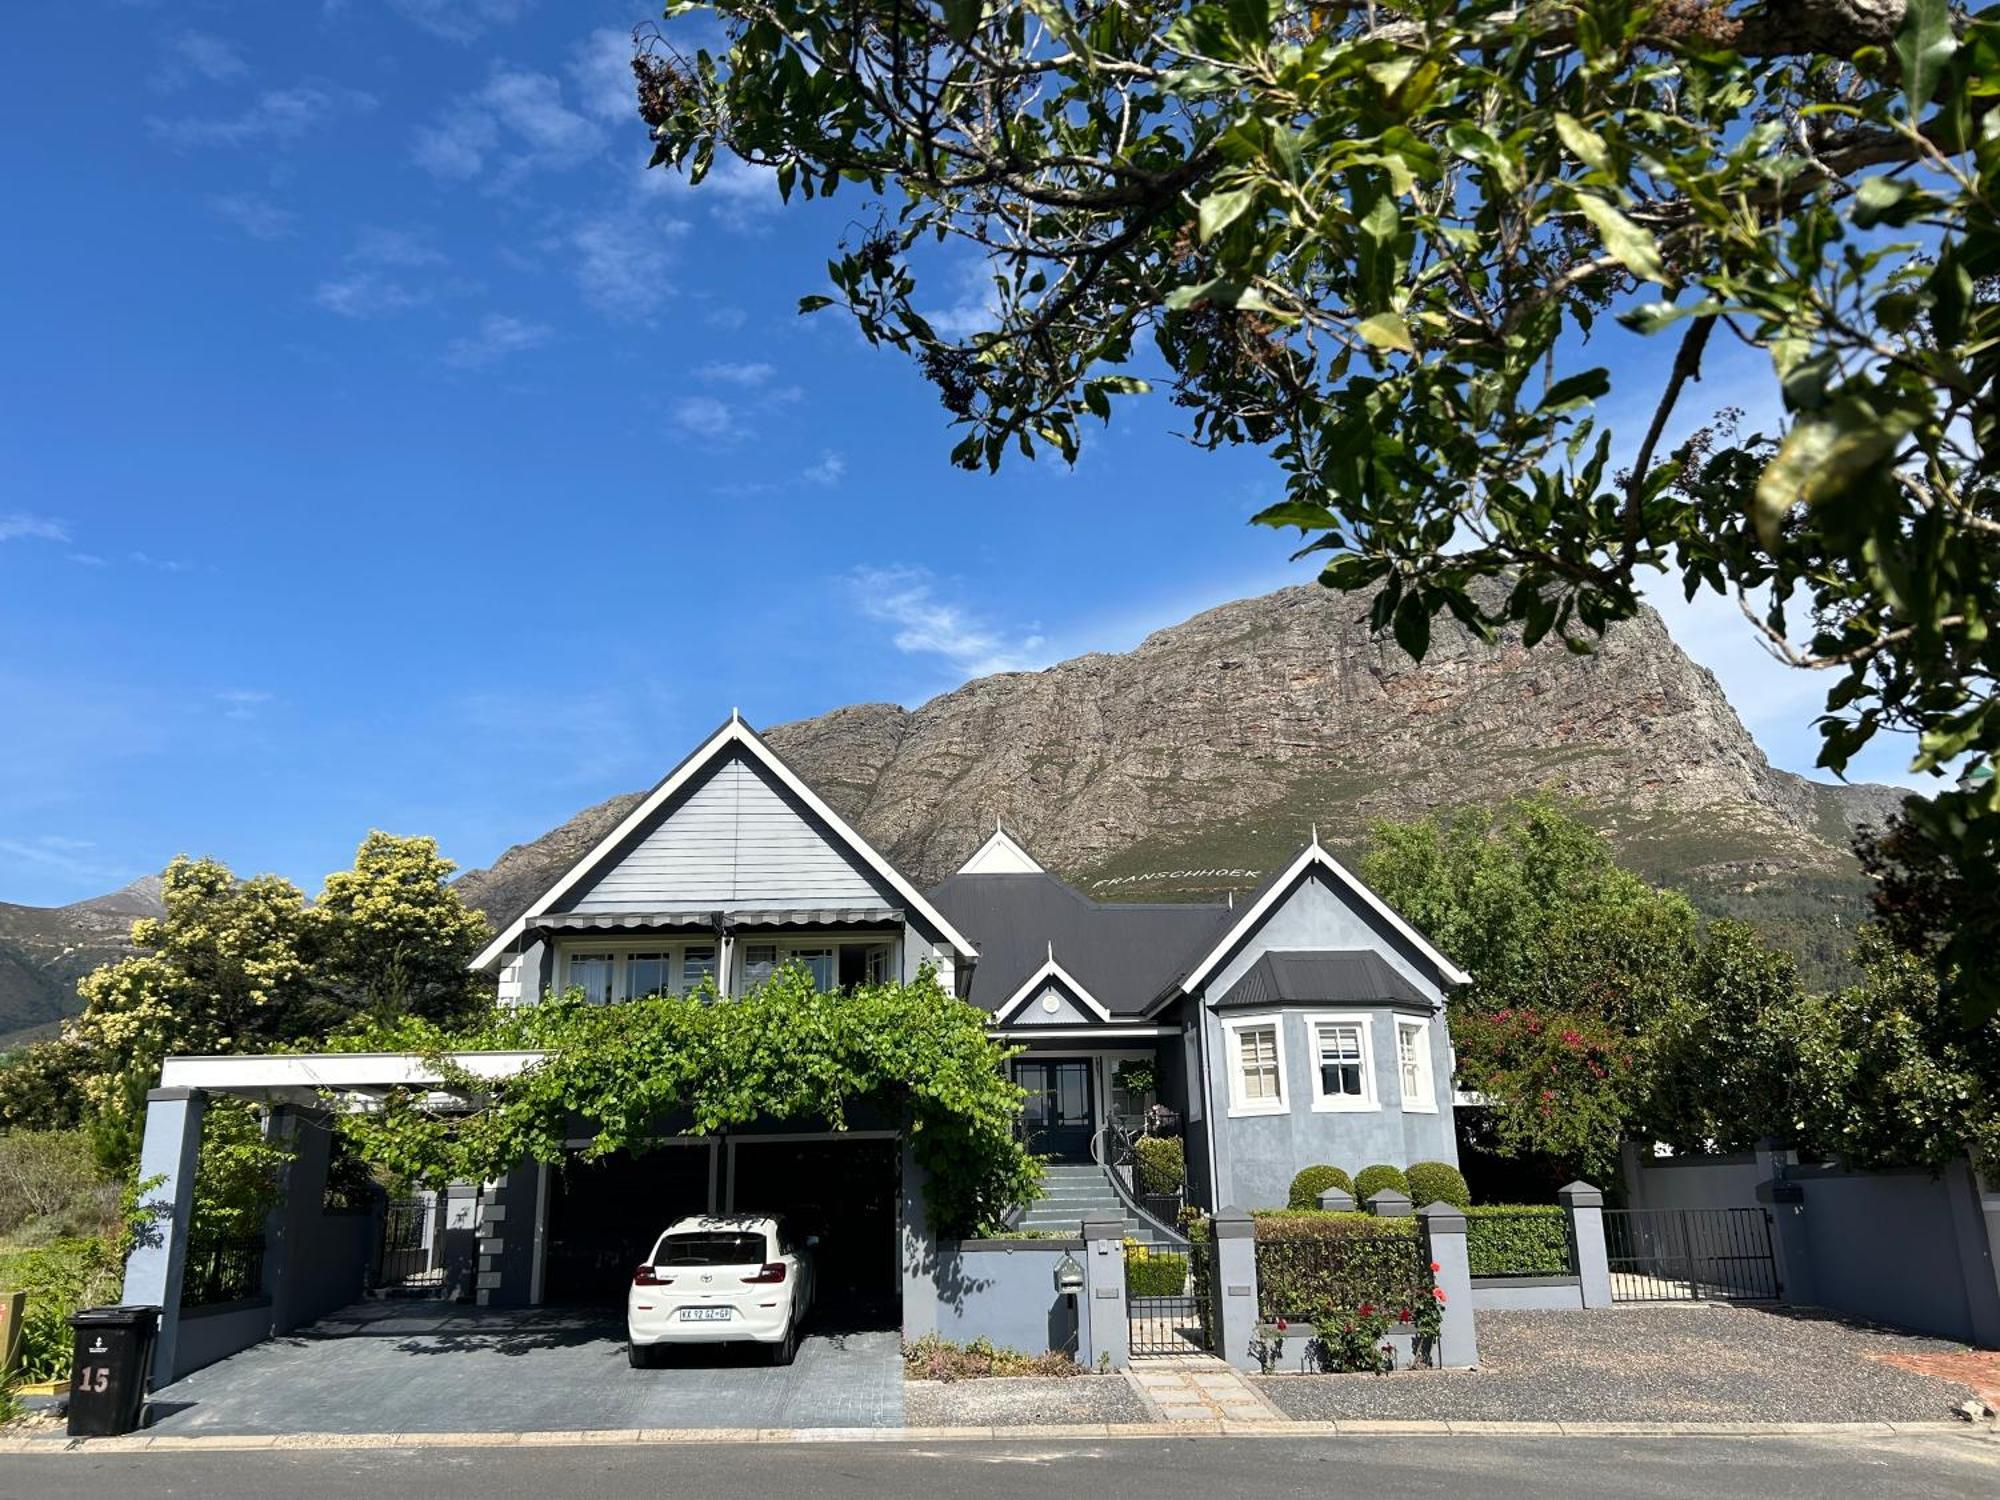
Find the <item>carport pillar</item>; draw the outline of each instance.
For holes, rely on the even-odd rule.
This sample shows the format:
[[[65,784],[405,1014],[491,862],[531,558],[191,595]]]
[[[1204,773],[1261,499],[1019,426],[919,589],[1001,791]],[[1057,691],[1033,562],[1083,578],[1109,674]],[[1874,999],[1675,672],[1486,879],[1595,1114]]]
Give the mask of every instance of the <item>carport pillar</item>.
[[[1085,1342],[1079,1358],[1092,1368],[1127,1369],[1130,1362],[1124,1237],[1125,1226],[1122,1220],[1088,1220],[1081,1225],[1086,1251],[1086,1306],[1079,1319],[1079,1335]]]
[[[264,1289],[272,1304],[272,1333],[284,1334],[319,1315],[317,1307],[302,1312],[301,1286],[294,1267],[308,1237],[323,1229],[325,1197],[332,1152],[332,1122],[323,1111],[304,1112],[291,1105],[276,1105],[268,1114],[265,1132],[267,1141],[292,1152],[281,1173],[279,1197],[267,1220]]]
[[[1417,1213],[1421,1244],[1435,1270],[1431,1272],[1435,1288],[1444,1294],[1441,1326],[1434,1358],[1438,1366],[1445,1368],[1474,1368],[1477,1364],[1476,1320],[1470,1278],[1466,1220],[1462,1210],[1442,1202],[1432,1202]]]
[[[1259,1302],[1254,1221],[1241,1208],[1223,1208],[1211,1220],[1213,1259],[1210,1303],[1216,1313],[1213,1331],[1216,1343],[1212,1352],[1239,1370],[1257,1371],[1260,1367],[1251,1347],[1256,1340]]]
[[[900,1141],[900,1166],[899,1249],[901,1265],[901,1313],[903,1338],[910,1342],[938,1332],[937,1244],[928,1219],[927,1192],[928,1173],[915,1156],[914,1145],[906,1129]]]
[[[172,1382],[175,1368],[181,1299],[206,1096],[198,1089],[159,1088],[149,1091],[137,1179],[144,1187],[140,1204],[142,1221],[126,1264],[122,1300],[126,1304],[157,1306],[161,1311],[151,1380],[155,1388]]]
[[[1608,1308],[1613,1304],[1603,1217],[1603,1194],[1592,1185],[1579,1181],[1559,1189],[1557,1196],[1568,1221],[1568,1231],[1579,1279],[1582,1304],[1587,1309]]]

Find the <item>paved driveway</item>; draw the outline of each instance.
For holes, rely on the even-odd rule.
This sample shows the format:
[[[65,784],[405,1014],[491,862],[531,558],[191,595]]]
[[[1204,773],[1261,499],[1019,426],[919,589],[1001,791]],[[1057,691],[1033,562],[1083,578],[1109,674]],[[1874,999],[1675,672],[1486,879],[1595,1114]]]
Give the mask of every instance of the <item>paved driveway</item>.
[[[727,1428],[896,1426],[903,1422],[903,1379],[898,1336],[894,1331],[810,1335],[790,1368],[771,1367],[760,1349],[730,1345],[672,1353],[660,1368],[632,1369],[627,1364],[622,1323],[565,1311],[501,1311],[434,1304],[385,1302],[358,1304],[292,1336],[268,1342],[197,1372],[154,1395],[154,1427],[160,1433],[283,1434],[311,1431],[361,1433],[717,1427]]]

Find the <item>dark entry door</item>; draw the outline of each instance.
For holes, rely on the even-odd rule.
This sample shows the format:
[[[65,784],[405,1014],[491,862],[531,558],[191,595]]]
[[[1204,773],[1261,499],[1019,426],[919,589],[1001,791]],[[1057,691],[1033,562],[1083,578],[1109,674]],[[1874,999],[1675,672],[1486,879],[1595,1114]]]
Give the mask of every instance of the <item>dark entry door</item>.
[[[1023,1117],[1030,1151],[1059,1160],[1088,1160],[1093,1130],[1091,1066],[1088,1060],[1022,1061],[1015,1062],[1015,1080],[1027,1092]]]

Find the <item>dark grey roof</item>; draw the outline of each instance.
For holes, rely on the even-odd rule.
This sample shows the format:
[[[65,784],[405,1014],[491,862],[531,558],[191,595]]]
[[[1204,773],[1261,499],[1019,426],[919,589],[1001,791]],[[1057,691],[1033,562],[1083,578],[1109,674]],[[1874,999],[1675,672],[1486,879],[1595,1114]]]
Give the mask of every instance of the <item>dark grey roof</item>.
[[[1265,952],[1216,1003],[1218,1008],[1242,1008],[1284,1003],[1385,1004],[1430,1008],[1430,999],[1375,951],[1366,950],[1320,950]]]
[[[969,999],[989,1012],[997,1011],[1047,960],[1052,946],[1056,961],[1114,1016],[1135,1017],[1218,936],[1231,911],[1221,905],[1096,903],[1049,874],[951,875],[927,896],[978,949]]]

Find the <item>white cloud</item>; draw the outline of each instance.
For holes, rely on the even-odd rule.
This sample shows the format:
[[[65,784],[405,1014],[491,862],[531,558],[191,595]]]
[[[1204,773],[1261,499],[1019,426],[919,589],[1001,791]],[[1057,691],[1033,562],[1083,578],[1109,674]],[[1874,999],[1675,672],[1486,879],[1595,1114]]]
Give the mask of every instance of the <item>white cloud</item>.
[[[758,362],[713,362],[699,367],[695,372],[697,377],[707,382],[749,387],[762,385],[776,373],[774,365]]]
[[[604,143],[601,127],[564,103],[560,81],[549,74],[503,67],[496,70],[480,90],[455,100],[433,124],[418,130],[412,153],[417,164],[440,179],[462,181],[490,172],[497,191],[528,171],[575,166],[598,152]]]
[[[92,567],[106,567],[110,565],[108,559],[98,554],[82,552],[69,553],[69,560],[80,565]]]
[[[261,707],[274,701],[274,695],[267,691],[244,689],[232,689],[214,693],[215,700],[224,706],[223,718],[235,721],[249,721],[256,718]]]
[[[141,872],[131,868],[111,863],[92,852],[97,846],[90,841],[54,835],[44,835],[30,839],[0,837],[0,854],[49,870],[78,881],[100,882],[107,886],[122,886]]]
[[[471,42],[492,28],[513,24],[532,7],[533,0],[390,0],[392,8],[423,30],[442,39],[460,42]]]
[[[718,157],[709,173],[694,191],[709,208],[713,216],[727,228],[740,231],[756,229],[783,206],[777,189],[774,169],[748,163],[732,154]]]
[[[347,276],[322,282],[313,293],[313,301],[323,309],[343,317],[359,320],[398,314],[422,305],[429,300],[428,292],[413,290],[398,282],[380,277],[370,271],[361,271]]]
[[[823,453],[819,460],[802,471],[801,478],[808,483],[825,487],[836,486],[844,476],[846,469],[845,459],[839,454],[830,450]]]
[[[858,568],[849,578],[858,607],[864,617],[896,627],[892,644],[907,654],[939,657],[969,676],[1031,669],[1047,664],[1047,640],[1038,632],[1011,635],[984,622],[966,608],[937,598],[934,578],[926,569],[910,567]]]
[[[55,519],[22,512],[0,513],[0,542],[24,539],[57,541],[70,541],[70,534],[65,524]]]
[[[254,194],[234,193],[209,196],[207,201],[210,208],[217,216],[253,238],[267,241],[285,238],[293,233],[297,220],[296,214]]]
[[[128,560],[135,565],[169,573],[179,573],[191,571],[192,565],[184,561],[157,557],[143,551],[133,551],[128,554]]]
[[[601,27],[575,46],[567,71],[577,88],[582,108],[607,123],[633,123],[637,121],[636,88],[632,65],[634,46],[631,32]]]
[[[670,410],[670,420],[683,431],[691,436],[713,442],[731,442],[745,435],[734,409],[727,403],[713,396],[698,395],[679,398]]]
[[[923,315],[937,333],[947,339],[962,341],[979,332],[994,329],[1000,316],[1000,303],[992,272],[983,261],[971,260],[959,263],[951,278],[956,284],[956,297],[946,306],[924,310]]]
[[[315,84],[302,84],[289,88],[268,90],[237,114],[215,117],[148,118],[148,127],[155,137],[182,150],[207,146],[240,146],[257,142],[289,144],[314,131],[339,114],[365,112],[374,108],[377,101],[365,92]]]
[[[362,228],[348,257],[350,262],[408,268],[445,264],[447,257],[431,244],[427,235],[419,232],[372,226]]]
[[[634,212],[608,215],[583,221],[569,234],[569,245],[577,257],[573,275],[589,303],[608,315],[642,320],[653,315],[677,290],[670,274],[672,255],[667,243],[685,229],[684,225]]]
[[[507,315],[487,314],[474,334],[454,341],[444,352],[445,362],[456,367],[469,369],[487,367],[516,353],[534,348],[546,342],[551,335],[549,328]]]
[[[187,30],[170,39],[166,46],[167,58],[158,76],[159,85],[164,89],[179,88],[198,78],[213,82],[224,82],[248,75],[248,66],[235,44],[227,39],[203,32]]]

